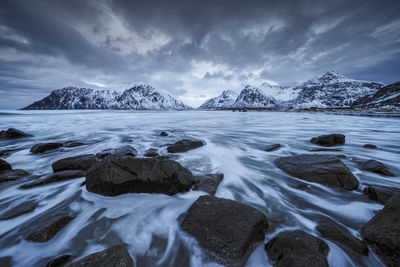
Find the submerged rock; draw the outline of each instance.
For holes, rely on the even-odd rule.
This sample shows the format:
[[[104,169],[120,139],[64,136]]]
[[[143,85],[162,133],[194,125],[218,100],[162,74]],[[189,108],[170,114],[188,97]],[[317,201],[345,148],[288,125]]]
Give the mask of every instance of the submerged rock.
[[[285,266],[298,267],[318,267],[329,266],[326,258],[329,251],[329,246],[321,239],[299,230],[293,231],[285,231],[280,233],[265,245],[265,249],[268,255],[269,259],[273,264],[273,266],[277,266],[281,267]]]
[[[38,205],[37,204],[36,202],[30,201],[26,201],[16,206],[11,208],[2,214],[0,216],[0,220],[8,220],[19,216],[30,212],[34,211]]]
[[[363,191],[364,194],[368,196],[368,198],[379,203],[384,204],[396,193],[400,193],[400,189],[398,188],[374,185],[370,185],[366,187],[365,187]]]
[[[318,148],[314,149],[311,149],[307,151],[316,152],[337,152],[342,151],[341,149],[337,149],[323,148]]]
[[[370,149],[377,149],[377,146],[376,146],[372,144],[366,144],[362,147]]]
[[[91,154],[86,154],[88,155],[83,155],[71,157],[66,158],[58,160],[52,164],[52,168],[54,172],[57,172],[65,170],[81,170],[85,171],[89,169],[96,161],[95,155]]]
[[[0,171],[11,170],[12,168],[10,164],[4,160],[0,159]]]
[[[394,176],[394,174],[382,163],[378,161],[374,160],[369,160],[359,164],[361,169],[380,174],[387,176]]]
[[[74,219],[74,217],[68,216],[59,216],[54,219],[46,225],[39,229],[30,233],[26,238],[25,236],[25,240],[33,242],[46,242],[53,238],[53,237],[69,223]]]
[[[169,195],[173,195],[182,192],[189,191],[195,182],[191,172],[182,166],[177,162],[162,157],[152,158],[137,158],[129,156],[116,156],[112,155],[97,162],[89,169],[86,178],[86,187],[88,191],[99,194],[109,196],[114,196],[127,193],[161,193]]]
[[[203,191],[209,193],[210,195],[214,195],[215,194],[219,184],[223,179],[224,175],[221,173],[218,173],[214,174],[209,174],[201,176],[194,176],[195,183],[193,189],[194,190]]]
[[[14,128],[10,128],[7,130],[2,130],[0,133],[0,139],[12,139],[25,137],[30,135],[27,134],[25,133],[24,132]]]
[[[323,135],[316,137],[311,138],[310,142],[317,145],[324,146],[328,146],[343,145],[345,142],[345,136],[341,134],[331,134],[327,135]]]
[[[151,148],[147,150],[144,155],[146,157],[152,157],[159,156],[159,154],[157,150],[158,149]]]
[[[388,200],[384,208],[380,211],[366,224],[361,228],[361,234],[365,241],[370,245],[372,249],[382,261],[382,262],[388,266],[400,266],[400,198],[400,194],[397,194]]]
[[[30,175],[29,173],[23,170],[19,169],[14,169],[16,170],[8,170],[0,171],[0,182],[11,181],[13,181],[21,178]]]
[[[342,226],[329,219],[325,218],[320,221],[316,228],[320,232],[323,237],[328,239],[336,243],[340,246],[351,250],[356,253],[363,255],[368,255],[369,250],[367,244],[362,241],[358,239],[351,234],[349,230]]]
[[[98,267],[108,267],[112,266],[119,267],[134,267],[134,262],[126,248],[120,245],[117,245],[102,251],[95,253],[89,255],[79,260],[68,265],[68,267],[81,267],[85,266],[85,267],[89,266]]]
[[[33,154],[39,154],[52,150],[62,147],[63,145],[62,143],[52,142],[48,143],[39,143],[33,146],[30,151]]]
[[[281,148],[281,145],[279,144],[274,144],[272,145],[271,145],[265,148],[265,151],[270,152],[277,150]]]
[[[164,136],[164,137],[169,135],[167,132],[163,131],[160,133],[160,136]]]
[[[78,141],[68,141],[64,143],[63,146],[66,147],[71,148],[80,146],[87,145],[86,143]]]
[[[22,185],[19,187],[25,189],[43,185],[55,182],[64,181],[76,178],[85,177],[86,175],[87,174],[83,171],[79,170],[66,170],[58,172],[57,172],[50,175],[44,178],[35,180],[31,182]]]
[[[179,141],[178,141],[174,144],[167,147],[167,151],[170,153],[177,153],[184,152],[198,148],[204,145],[202,141],[197,141],[184,139]]]
[[[131,156],[135,157],[137,154],[137,153],[136,149],[129,145],[126,145],[121,147],[113,149],[107,149],[101,152],[96,154],[96,158],[101,159],[105,158],[105,157],[110,155],[123,156]]]
[[[265,234],[268,227],[268,221],[264,214],[256,209],[244,204],[231,200],[219,198],[212,196],[200,196],[189,209],[181,225],[182,229],[194,237],[211,258],[221,264],[228,266],[243,266],[253,249],[256,243],[264,240]]]
[[[71,256],[73,255],[63,255],[56,258],[54,258],[50,260],[46,263],[45,267],[59,267],[64,266],[69,262],[70,262],[73,257]]]
[[[279,158],[274,161],[277,167],[289,174],[300,179],[342,189],[351,190],[356,189],[360,183],[357,179],[343,162],[337,157],[329,155],[309,154],[299,154],[301,155],[283,157]]]

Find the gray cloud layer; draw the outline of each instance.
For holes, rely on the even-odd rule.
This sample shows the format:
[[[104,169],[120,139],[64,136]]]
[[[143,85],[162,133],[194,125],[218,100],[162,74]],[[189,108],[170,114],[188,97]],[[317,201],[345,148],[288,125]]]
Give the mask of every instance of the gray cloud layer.
[[[51,90],[70,85],[94,88],[126,88],[130,83],[141,81],[149,83],[164,93],[168,93],[194,106],[226,89],[238,89],[247,84],[257,85],[263,81],[282,83],[305,80],[328,70],[335,70],[354,78],[390,83],[399,80],[400,64],[400,1],[376,1],[238,1],[228,0],[206,1],[143,1],[101,0],[94,1],[62,0],[45,1],[13,0],[2,0],[0,4],[0,108],[19,108],[47,95]]]

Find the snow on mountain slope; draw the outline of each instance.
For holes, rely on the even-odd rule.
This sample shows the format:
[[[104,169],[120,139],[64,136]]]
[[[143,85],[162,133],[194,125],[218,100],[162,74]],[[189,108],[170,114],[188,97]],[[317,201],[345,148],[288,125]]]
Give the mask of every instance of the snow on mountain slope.
[[[247,85],[240,93],[233,105],[234,108],[275,108],[279,106],[279,102],[273,97],[264,95],[257,87],[254,87]]]
[[[234,91],[230,90],[226,90],[222,92],[222,94],[216,97],[209,99],[202,104],[199,108],[202,109],[212,109],[231,108],[234,103],[238,96],[238,95],[239,94]]]
[[[370,109],[385,110],[400,110],[400,81],[392,84],[385,86],[381,88],[373,95],[368,95],[361,98],[354,102],[352,106],[354,108]]]
[[[138,109],[142,110],[151,109],[171,109],[182,110],[191,109],[190,107],[168,95],[162,95],[152,87],[146,84],[137,84],[132,87],[123,91],[107,90],[97,90],[73,87],[68,87],[61,89],[52,91],[50,95],[24,108],[25,109],[116,109],[120,110],[127,109]]]
[[[264,95],[269,96],[274,98],[278,101],[281,102],[285,102],[290,101],[297,98],[298,95],[301,89],[294,86],[284,86],[274,85],[264,82],[258,88]]]

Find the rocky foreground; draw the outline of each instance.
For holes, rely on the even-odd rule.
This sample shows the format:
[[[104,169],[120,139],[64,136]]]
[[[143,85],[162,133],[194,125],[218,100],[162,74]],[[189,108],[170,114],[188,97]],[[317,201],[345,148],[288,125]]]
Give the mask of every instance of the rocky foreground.
[[[203,191],[205,195],[199,197],[186,212],[180,224],[182,235],[194,238],[210,260],[226,266],[243,266],[256,246],[264,242],[266,255],[273,266],[328,266],[328,255],[330,250],[325,240],[331,241],[339,247],[349,249],[358,257],[369,255],[370,249],[388,266],[400,266],[400,189],[387,187],[369,186],[362,188],[358,179],[338,156],[315,153],[339,148],[334,147],[345,145],[345,135],[331,134],[312,137],[309,141],[317,147],[310,153],[277,158],[274,162],[275,166],[294,179],[298,179],[328,187],[339,192],[347,190],[359,190],[372,200],[385,205],[368,223],[359,226],[361,240],[346,228],[327,217],[316,219],[315,233],[292,229],[275,233],[266,240],[266,235],[271,227],[275,229],[278,225],[272,225],[267,216],[258,209],[239,202],[214,196],[224,178],[222,173],[193,175],[191,171],[172,159],[168,155],[160,155],[155,148],[146,152],[144,156],[140,156],[134,147],[128,145],[104,150],[94,154],[77,155],[55,161],[52,165],[53,172],[43,177],[36,177],[23,170],[16,170],[6,161],[0,158],[0,182],[11,183],[18,181],[23,182],[19,189],[25,190],[51,183],[85,177],[85,181],[82,185],[91,193],[111,197],[131,193],[157,193],[171,196],[192,190]],[[120,244],[78,259],[70,255],[56,255],[45,266],[135,266],[134,260],[123,244]],[[58,215],[46,220],[27,231],[24,238],[27,242],[44,243],[56,237],[76,216],[72,210],[66,209],[59,211]],[[382,176],[397,177],[400,171],[391,169],[382,163],[372,159],[358,162],[359,168]],[[32,145],[31,154],[39,154],[60,149],[88,145],[83,142],[72,140],[64,143],[41,143]],[[37,208],[37,202],[27,201],[20,205],[0,212],[0,220],[8,220],[33,211]],[[167,146],[168,153],[182,153],[207,145],[202,140],[183,139]],[[0,134],[2,139],[29,138],[28,134],[12,128]],[[264,148],[269,153],[279,149],[284,145],[274,144]],[[1,258],[0,263],[11,264],[10,258]],[[365,144],[364,149],[378,149],[371,144]],[[167,136],[168,132],[162,132],[159,136]]]

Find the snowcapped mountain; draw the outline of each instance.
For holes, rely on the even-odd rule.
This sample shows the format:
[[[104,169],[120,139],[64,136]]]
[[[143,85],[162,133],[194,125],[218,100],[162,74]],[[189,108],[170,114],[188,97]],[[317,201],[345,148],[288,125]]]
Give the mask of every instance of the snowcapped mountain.
[[[278,107],[279,103],[275,98],[271,96],[267,96],[261,92],[259,88],[247,85],[240,93],[239,95],[233,104],[232,107],[237,108],[274,108]]]
[[[400,81],[392,84],[385,86],[381,88],[374,94],[365,96],[355,101],[352,106],[354,108],[370,109],[387,110],[395,110],[400,108]]]
[[[222,94],[216,97],[209,99],[202,104],[199,108],[202,109],[212,109],[231,108],[239,94],[234,91],[230,90],[226,90],[222,92]]]
[[[301,89],[296,86],[287,86],[273,85],[269,83],[264,82],[258,88],[264,95],[269,96],[274,98],[281,103],[284,102],[290,101],[296,99]]]
[[[24,108],[25,109],[36,109],[112,109],[118,110],[131,109],[150,110],[167,109],[186,110],[192,108],[188,106],[168,95],[162,95],[152,87],[146,84],[137,84],[132,87],[123,91],[109,90],[97,90],[84,88],[70,87],[52,91],[50,95]]]

